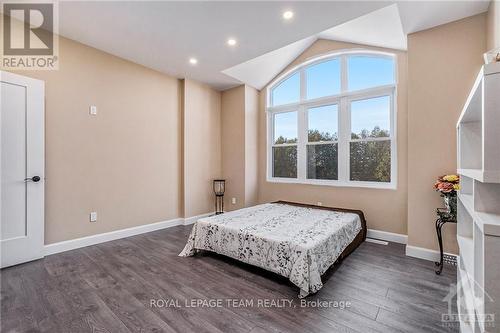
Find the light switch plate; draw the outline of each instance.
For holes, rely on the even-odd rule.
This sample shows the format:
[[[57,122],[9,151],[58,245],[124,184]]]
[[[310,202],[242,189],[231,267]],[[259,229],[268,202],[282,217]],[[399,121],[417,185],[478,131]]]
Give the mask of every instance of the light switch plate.
[[[90,116],[91,115],[97,115],[97,107],[93,105],[91,105],[89,109]]]
[[[97,220],[97,212],[91,212],[90,215],[90,222],[96,222]]]

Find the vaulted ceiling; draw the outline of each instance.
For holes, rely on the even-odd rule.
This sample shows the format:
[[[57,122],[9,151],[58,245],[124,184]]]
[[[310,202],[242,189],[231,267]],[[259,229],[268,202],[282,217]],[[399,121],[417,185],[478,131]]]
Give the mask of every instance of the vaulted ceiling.
[[[318,38],[346,41],[405,50],[407,34],[426,29],[486,11],[490,1],[471,1],[379,1],[283,2],[279,1],[257,2],[236,1],[232,2],[208,1],[197,2],[147,1],[126,2],[118,1],[91,1],[87,2],[67,1],[59,3],[59,31],[61,35],[170,75],[181,78],[191,78],[208,84],[221,90],[245,83],[260,89],[296,57]],[[285,21],[281,15],[287,10],[293,11],[295,17]],[[236,38],[237,45],[229,47],[226,43],[228,38]],[[188,63],[192,56],[199,61],[196,65]]]

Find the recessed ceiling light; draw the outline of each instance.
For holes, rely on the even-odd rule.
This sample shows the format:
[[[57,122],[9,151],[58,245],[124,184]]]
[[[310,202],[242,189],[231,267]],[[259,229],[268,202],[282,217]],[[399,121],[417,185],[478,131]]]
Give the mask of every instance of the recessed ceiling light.
[[[237,43],[236,39],[232,38],[230,38],[227,40],[227,44],[230,46],[235,46]]]
[[[286,10],[283,14],[283,18],[286,20],[289,20],[293,18],[294,14],[293,12],[288,10],[287,12]]]
[[[196,58],[190,58],[189,61],[190,64],[195,65],[199,62],[198,61]]]

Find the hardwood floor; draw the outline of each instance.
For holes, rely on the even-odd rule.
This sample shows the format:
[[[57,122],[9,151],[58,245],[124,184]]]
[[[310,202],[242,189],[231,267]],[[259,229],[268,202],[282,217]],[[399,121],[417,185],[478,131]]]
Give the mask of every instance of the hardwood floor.
[[[448,312],[447,302],[442,301],[449,291],[450,284],[456,283],[456,269],[446,265],[441,276],[434,275],[434,263],[404,256],[404,246],[397,244],[382,245],[366,242],[340,264],[325,274],[325,286],[315,295],[308,297],[306,301],[327,301],[350,302],[351,306],[343,309],[333,302],[326,306],[301,307],[297,289],[281,277],[221,256],[206,254],[185,258],[176,256],[183,248],[191,227],[180,226],[50,256],[41,260],[1,270],[1,332],[252,332],[439,332],[458,331],[458,326],[446,327],[442,325],[441,314]],[[186,307],[209,300],[222,303],[222,307]],[[177,300],[179,307],[167,306],[170,300]]]

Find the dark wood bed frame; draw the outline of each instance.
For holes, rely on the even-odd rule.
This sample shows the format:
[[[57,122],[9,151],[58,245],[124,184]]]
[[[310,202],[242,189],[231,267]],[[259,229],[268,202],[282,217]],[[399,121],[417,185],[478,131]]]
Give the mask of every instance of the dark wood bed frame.
[[[337,260],[337,262],[341,261],[351,253],[361,244],[366,240],[367,231],[366,220],[364,216],[364,213],[360,210],[321,206],[293,202],[285,201],[280,200],[272,203],[277,203],[298,206],[303,207],[307,207],[317,209],[329,210],[333,211],[346,212],[356,214],[360,217],[362,229],[360,231],[353,241],[346,247]]]

